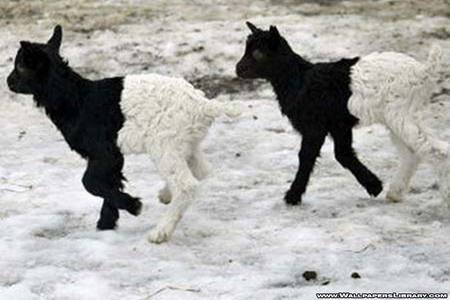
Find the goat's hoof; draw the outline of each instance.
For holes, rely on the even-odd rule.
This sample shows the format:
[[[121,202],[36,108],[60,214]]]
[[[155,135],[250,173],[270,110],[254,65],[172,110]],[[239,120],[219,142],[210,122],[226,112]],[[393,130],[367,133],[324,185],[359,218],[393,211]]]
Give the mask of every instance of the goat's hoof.
[[[116,221],[100,219],[101,220],[98,220],[96,228],[101,231],[108,230],[114,230],[116,227],[117,226]]]
[[[401,194],[393,191],[388,191],[386,195],[386,199],[388,202],[395,203],[401,202],[403,199]]]
[[[170,191],[166,189],[163,189],[159,192],[158,196],[160,203],[167,204],[169,204],[171,202],[172,198],[171,192]]]
[[[301,204],[301,197],[296,193],[289,190],[290,191],[286,192],[284,199],[286,204],[294,206],[297,205]]]
[[[383,186],[382,182],[377,178],[375,178],[375,179],[367,184],[366,189],[370,196],[376,197],[382,192]]]
[[[141,213],[142,209],[142,202],[138,199],[140,198],[135,198],[135,199],[132,204],[127,210],[129,213],[135,216],[137,216]]]
[[[156,228],[150,232],[148,239],[149,242],[159,244],[165,242],[166,242],[170,239],[171,235],[171,233],[166,230]]]

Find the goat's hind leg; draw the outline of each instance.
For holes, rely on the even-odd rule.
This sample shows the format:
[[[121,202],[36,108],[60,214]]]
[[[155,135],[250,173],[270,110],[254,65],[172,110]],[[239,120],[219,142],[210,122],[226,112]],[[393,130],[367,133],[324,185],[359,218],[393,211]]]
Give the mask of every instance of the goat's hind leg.
[[[172,194],[170,190],[169,185],[167,182],[164,187],[159,191],[158,198],[160,202],[164,204],[168,204],[171,202],[172,198]]]
[[[209,174],[210,166],[204,155],[198,146],[194,148],[192,155],[190,155],[187,161],[189,168],[196,179],[201,180],[205,178]],[[172,199],[172,194],[168,183],[166,183],[163,189],[160,190],[158,196],[160,202],[164,204],[169,204]]]
[[[150,233],[149,237],[149,241],[155,243],[161,243],[170,239],[178,223],[189,206],[194,199],[196,187],[198,183],[188,166],[187,162],[181,154],[166,152],[162,157],[158,164],[159,170],[161,174],[167,181],[172,193],[172,200],[166,212],[157,225]]]
[[[391,132],[391,140],[398,150],[400,160],[398,170],[391,183],[388,191],[386,195],[386,199],[391,202],[399,202],[402,200],[404,192],[408,190],[409,184],[412,177],[417,169],[419,162],[419,157],[415,154],[413,150],[407,146],[404,142]]]
[[[394,117],[387,120],[389,128],[393,131],[395,135],[399,138],[421,158],[426,159],[431,162],[436,169],[436,171],[440,178],[440,190],[444,200],[450,208],[450,145],[446,142],[440,140],[434,137],[428,132],[423,129],[419,124],[409,117],[403,118]]]
[[[194,149],[192,154],[188,159],[188,165],[193,175],[199,180],[201,180],[205,178],[208,174],[210,170],[210,166],[203,153],[199,146],[197,145]]]

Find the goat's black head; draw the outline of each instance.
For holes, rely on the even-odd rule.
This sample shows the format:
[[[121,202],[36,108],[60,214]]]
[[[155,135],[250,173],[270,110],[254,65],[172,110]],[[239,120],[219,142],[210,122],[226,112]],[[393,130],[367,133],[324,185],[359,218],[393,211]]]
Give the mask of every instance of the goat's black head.
[[[239,77],[244,78],[262,78],[269,79],[276,72],[279,65],[285,63],[287,59],[290,59],[292,55],[292,50],[284,38],[280,34],[275,26],[270,26],[268,31],[263,30],[258,28],[250,22],[246,22],[251,32],[247,39],[245,52],[243,56],[236,66],[236,72]]]
[[[53,58],[59,58],[59,50],[62,38],[62,28],[58,24],[54,29],[52,37],[51,37],[46,44],[23,41],[19,42],[21,46],[17,52],[14,64],[14,68],[7,79],[7,83],[10,90],[17,93],[28,94],[34,94],[40,91],[44,85],[46,81],[51,62]]]

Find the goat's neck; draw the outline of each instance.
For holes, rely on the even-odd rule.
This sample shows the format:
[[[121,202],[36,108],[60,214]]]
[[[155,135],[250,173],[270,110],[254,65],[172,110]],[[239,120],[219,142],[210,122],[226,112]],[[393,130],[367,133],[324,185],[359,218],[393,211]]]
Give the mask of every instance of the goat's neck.
[[[282,108],[286,105],[288,100],[291,96],[296,95],[301,88],[304,83],[303,81],[304,73],[313,65],[296,54],[289,59],[285,60],[282,64],[278,66],[278,71],[269,80],[273,88],[279,102]]]
[[[93,82],[89,80],[85,79],[67,67],[67,69],[57,70],[50,70],[49,77],[45,89],[41,93],[35,94],[34,98],[38,106],[44,107],[46,113],[52,121],[62,132],[65,135],[73,122],[77,120],[86,95],[88,94]]]

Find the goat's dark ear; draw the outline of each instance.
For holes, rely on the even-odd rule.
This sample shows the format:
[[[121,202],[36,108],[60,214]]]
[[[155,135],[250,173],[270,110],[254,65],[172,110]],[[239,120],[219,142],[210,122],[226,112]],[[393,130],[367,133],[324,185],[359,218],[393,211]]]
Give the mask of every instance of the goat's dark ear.
[[[270,26],[269,33],[270,31],[271,37],[275,38],[279,38],[280,36],[279,32],[276,26]]]
[[[271,49],[274,50],[279,46],[281,37],[276,27],[274,26],[270,26],[269,33],[270,33],[269,44]]]
[[[42,51],[32,43],[27,41],[20,41],[20,44],[23,51],[26,56],[32,56],[34,57]]]
[[[21,48],[23,52],[23,60],[26,66],[33,69],[39,69],[41,68],[48,63],[48,57],[46,53],[41,49],[32,43],[25,41],[21,41],[20,44],[21,44]]]
[[[32,46],[32,44],[30,42],[26,41],[20,41],[21,48],[25,51],[27,51],[31,50]]]
[[[56,25],[54,29],[53,34],[49,40],[48,39],[47,45],[51,47],[54,50],[58,52],[60,48],[62,40],[62,28],[60,25]]]
[[[260,31],[260,29],[258,28],[253,24],[247,21],[246,24],[248,28],[249,28],[252,33],[255,33]]]

